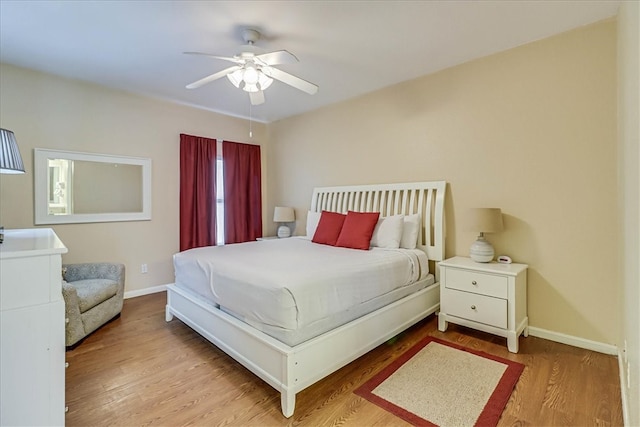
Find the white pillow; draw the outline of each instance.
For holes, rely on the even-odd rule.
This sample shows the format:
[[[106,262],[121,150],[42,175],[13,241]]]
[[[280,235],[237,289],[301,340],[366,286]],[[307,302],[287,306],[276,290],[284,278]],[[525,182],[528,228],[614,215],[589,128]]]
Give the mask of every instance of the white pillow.
[[[412,215],[408,215],[404,217],[404,224],[402,236],[400,243],[400,247],[406,249],[415,249],[417,245],[417,239],[419,234],[420,226],[420,214],[414,214]]]
[[[306,230],[306,234],[307,238],[312,239],[314,235],[318,225],[321,216],[321,212],[316,212],[308,211],[307,215]]]
[[[371,246],[376,247],[394,249],[399,248],[403,232],[404,219],[404,215],[397,215],[393,216],[379,218],[373,233],[371,240]]]

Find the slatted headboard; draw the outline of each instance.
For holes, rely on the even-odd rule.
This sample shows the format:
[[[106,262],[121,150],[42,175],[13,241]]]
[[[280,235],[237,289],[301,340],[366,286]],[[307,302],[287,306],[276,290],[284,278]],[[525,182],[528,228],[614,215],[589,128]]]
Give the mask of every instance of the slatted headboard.
[[[344,213],[350,210],[364,212],[380,212],[382,216],[420,214],[421,224],[417,247],[426,252],[429,259],[436,262],[444,260],[445,251],[444,204],[446,185],[446,181],[435,181],[431,182],[422,182],[390,184],[326,187],[315,188],[312,195],[311,212],[319,212],[323,210]]]

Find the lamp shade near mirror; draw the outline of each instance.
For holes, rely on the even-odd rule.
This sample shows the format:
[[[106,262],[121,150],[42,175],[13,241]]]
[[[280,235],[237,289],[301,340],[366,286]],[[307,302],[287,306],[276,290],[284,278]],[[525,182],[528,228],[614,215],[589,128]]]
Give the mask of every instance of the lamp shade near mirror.
[[[470,246],[470,258],[476,262],[483,263],[491,262],[493,260],[495,253],[493,246],[484,237],[484,233],[493,233],[502,231],[504,228],[501,210],[500,208],[473,208],[469,210],[468,219],[468,230],[479,232],[478,239]]]
[[[16,139],[13,132],[5,129],[0,129],[0,173],[7,174],[20,174],[25,173],[23,162],[18,148]]]
[[[287,223],[295,221],[295,213],[293,207],[275,207],[274,214],[274,222],[279,223]],[[278,229],[277,236],[280,238],[286,238],[291,236],[291,231],[289,227],[285,224],[281,224]]]
[[[5,174],[24,174],[25,172],[23,162],[19,151],[14,133],[8,130],[0,128],[0,173]],[[0,245],[4,240],[4,227],[0,225]]]

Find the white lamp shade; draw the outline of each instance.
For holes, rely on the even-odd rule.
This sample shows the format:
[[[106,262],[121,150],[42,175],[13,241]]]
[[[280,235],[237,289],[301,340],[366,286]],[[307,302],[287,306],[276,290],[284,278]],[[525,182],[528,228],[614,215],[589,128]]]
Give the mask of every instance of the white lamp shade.
[[[242,68],[235,71],[233,73],[227,74],[227,77],[235,87],[240,88],[247,92],[256,92],[267,89],[272,83],[273,79],[267,76],[262,70],[258,70],[254,67],[247,67],[246,69]]]
[[[293,207],[275,207],[274,213],[274,217],[273,222],[291,222],[295,221],[295,213]]]
[[[502,231],[504,227],[503,224],[501,209],[499,208],[472,208],[469,213],[468,224],[467,228],[471,231],[475,231],[485,233],[498,232]]]
[[[243,80],[243,75],[244,71],[243,69],[239,69],[233,72],[234,73],[227,74],[227,77],[232,83],[235,87],[240,88],[240,84]]]
[[[24,167],[15,136],[13,132],[5,129],[0,129],[0,173],[7,174],[20,174],[25,173]]]

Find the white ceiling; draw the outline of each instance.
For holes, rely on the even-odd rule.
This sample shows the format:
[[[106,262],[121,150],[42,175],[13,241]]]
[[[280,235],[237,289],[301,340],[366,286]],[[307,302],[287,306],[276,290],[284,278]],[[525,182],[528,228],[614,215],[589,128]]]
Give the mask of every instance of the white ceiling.
[[[253,120],[270,122],[315,109],[455,65],[616,15],[620,0],[559,1],[192,1],[27,1],[0,0],[0,61],[28,68],[194,106],[234,116],[248,117],[250,112],[248,94],[236,88],[225,78],[194,90],[185,89],[185,85],[229,66],[228,62],[201,56],[183,55],[183,51],[198,51],[230,56],[240,51],[242,28],[258,28],[265,37],[256,44],[268,51],[285,49],[298,56],[300,63],[278,66],[284,70],[319,85],[319,92],[312,96],[277,81],[265,91],[266,103],[251,109]]]

